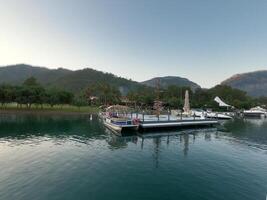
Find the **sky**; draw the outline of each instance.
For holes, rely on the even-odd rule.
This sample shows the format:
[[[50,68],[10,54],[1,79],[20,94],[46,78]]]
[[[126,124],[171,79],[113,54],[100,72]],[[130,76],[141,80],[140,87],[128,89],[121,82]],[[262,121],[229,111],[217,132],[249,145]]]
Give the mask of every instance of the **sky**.
[[[87,67],[111,73],[138,81],[143,81],[156,76],[179,76],[187,78],[197,83],[203,87],[209,88],[217,84],[235,74],[257,70],[267,70],[267,0],[261,0],[130,0],[0,0],[0,66],[23,63],[51,68],[63,67],[74,70]]]

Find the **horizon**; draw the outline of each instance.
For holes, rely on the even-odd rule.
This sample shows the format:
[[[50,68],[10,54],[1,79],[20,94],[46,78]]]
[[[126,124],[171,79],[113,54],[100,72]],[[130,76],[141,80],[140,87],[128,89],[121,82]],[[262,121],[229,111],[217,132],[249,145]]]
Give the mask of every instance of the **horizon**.
[[[0,0],[0,24],[2,28],[0,37],[1,47],[0,45],[1,65],[5,66],[14,63],[29,63],[33,66],[43,66],[50,69],[63,68],[74,70],[90,68],[140,82],[156,77],[169,76],[176,76],[186,78],[198,84],[204,88],[210,88],[237,74],[247,73],[255,71],[266,70],[267,60],[266,56],[267,50],[266,28],[267,18],[267,2],[262,0],[255,2],[241,0],[218,2],[209,0],[204,2],[194,1],[189,2],[183,1],[126,1],[118,0],[110,2],[104,0],[98,1],[63,1],[40,1],[36,0],[22,1],[17,2],[13,0],[6,2]]]

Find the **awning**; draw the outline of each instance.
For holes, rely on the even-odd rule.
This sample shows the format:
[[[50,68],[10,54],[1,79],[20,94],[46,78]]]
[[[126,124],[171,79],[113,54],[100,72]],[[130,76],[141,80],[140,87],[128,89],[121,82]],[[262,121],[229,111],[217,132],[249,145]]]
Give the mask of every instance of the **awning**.
[[[221,100],[217,95],[214,100],[215,101],[219,104],[220,107],[232,107],[232,106],[227,104]]]

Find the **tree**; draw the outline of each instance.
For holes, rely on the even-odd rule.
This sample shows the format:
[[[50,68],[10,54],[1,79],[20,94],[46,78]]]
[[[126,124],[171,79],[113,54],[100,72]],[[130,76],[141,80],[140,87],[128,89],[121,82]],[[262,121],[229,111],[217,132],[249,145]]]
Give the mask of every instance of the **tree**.
[[[57,104],[59,104],[59,101],[58,90],[54,88],[50,88],[52,89],[48,89],[45,94],[45,103],[49,104],[52,107]]]
[[[58,99],[60,104],[71,104],[72,100],[73,100],[73,96],[75,96],[71,93],[66,91],[60,90],[62,91],[58,91]]]
[[[4,104],[13,102],[15,99],[15,89],[14,87],[10,85],[9,85],[4,84],[0,85],[0,101],[2,105],[3,107],[4,105]]]
[[[84,95],[82,94],[78,94],[80,95],[76,95],[73,100],[73,104],[78,107],[79,107],[79,110],[81,106],[85,106],[89,104],[88,103]]]
[[[92,95],[93,96],[97,97],[100,104],[104,104],[105,105],[110,104],[114,104],[120,102],[120,99],[121,95],[119,90],[109,84],[105,83],[97,83],[90,85],[84,92],[84,96],[87,102],[90,103],[91,99]]]
[[[31,87],[34,86],[39,86],[39,83],[38,83],[36,78],[35,77],[31,77],[27,79],[23,82],[23,86]]]

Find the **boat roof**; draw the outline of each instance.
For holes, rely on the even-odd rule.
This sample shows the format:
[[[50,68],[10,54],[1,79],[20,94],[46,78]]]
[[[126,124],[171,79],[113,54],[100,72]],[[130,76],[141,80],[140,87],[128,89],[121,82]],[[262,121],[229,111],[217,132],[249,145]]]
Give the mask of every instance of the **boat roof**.
[[[131,109],[127,106],[119,105],[113,105],[108,107],[107,106],[106,111],[127,111]]]

